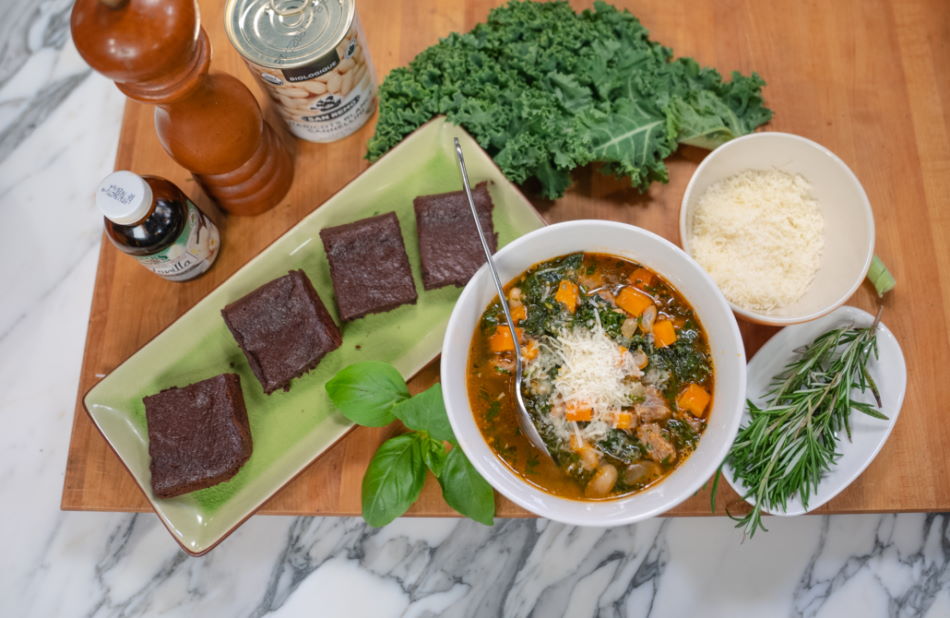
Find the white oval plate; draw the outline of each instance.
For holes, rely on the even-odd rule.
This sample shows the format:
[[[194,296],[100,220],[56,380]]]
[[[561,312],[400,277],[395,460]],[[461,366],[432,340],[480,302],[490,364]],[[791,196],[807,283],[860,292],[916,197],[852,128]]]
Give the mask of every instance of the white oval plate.
[[[882,401],[881,411],[888,416],[888,420],[875,419],[859,412],[853,412],[851,417],[852,437],[850,443],[845,435],[839,436],[839,449],[841,456],[834,467],[822,480],[806,509],[797,496],[789,500],[786,511],[763,511],[780,516],[794,516],[803,514],[822,506],[850,485],[867,467],[876,456],[891,433],[901,409],[906,387],[906,366],[900,345],[894,335],[882,322],[878,334],[878,358],[872,358],[869,364],[869,372],[877,384]],[[792,358],[795,350],[811,342],[820,335],[830,330],[851,325],[866,327],[873,323],[873,316],[862,310],[849,306],[844,306],[823,317],[807,323],[785,327],[769,340],[747,364],[747,397],[760,406],[770,382]],[[724,477],[741,497],[748,489],[734,479],[731,468],[727,465],[723,467]],[[873,395],[868,391],[860,399],[873,403]],[[743,426],[749,421],[747,409],[742,420]]]

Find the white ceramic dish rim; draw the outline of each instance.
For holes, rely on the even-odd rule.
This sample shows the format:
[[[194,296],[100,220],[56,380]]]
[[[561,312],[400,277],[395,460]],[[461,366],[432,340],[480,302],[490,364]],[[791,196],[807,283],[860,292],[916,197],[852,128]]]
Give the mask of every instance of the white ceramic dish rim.
[[[863,473],[876,457],[890,436],[901,410],[906,390],[906,363],[898,340],[882,321],[879,325],[878,340],[879,360],[869,368],[880,389],[883,405],[882,412],[888,416],[888,421],[874,419],[854,412],[851,420],[868,423],[854,424],[855,436],[861,439],[857,432],[866,428],[879,434],[864,458],[851,466],[851,470],[841,474],[840,463],[833,473],[842,476],[823,479],[806,509],[797,496],[788,502],[786,511],[762,509],[771,515],[792,517],[808,513],[824,505],[843,491]],[[749,398],[760,404],[763,392],[751,392],[757,383],[766,383],[772,376],[759,379],[758,373],[770,370],[766,366],[759,370],[759,365],[768,365],[768,359],[780,358],[783,363],[802,342],[796,341],[802,334],[812,338],[830,329],[850,322],[860,326],[870,326],[875,316],[855,307],[843,306],[814,322],[787,327],[775,335],[753,356],[748,365]],[[741,496],[745,495],[746,487],[737,482],[730,467],[723,467],[723,475],[732,488]],[[858,443],[843,437],[840,443],[843,456],[871,441],[870,436]],[[885,369],[892,371],[892,376],[885,381],[880,374]],[[747,410],[742,416],[742,423],[746,423],[749,418]],[[755,501],[746,500],[751,506]]]
[[[734,352],[735,374],[735,401],[730,402],[718,387],[709,419],[716,419],[720,439],[716,443],[706,438],[687,461],[662,482],[642,492],[616,500],[600,501],[580,501],[556,497],[530,485],[514,473],[497,457],[484,440],[472,413],[467,392],[465,371],[472,331],[484,308],[476,296],[484,286],[490,285],[488,270],[484,265],[473,277],[460,295],[447,326],[440,366],[444,396],[449,418],[459,444],[480,474],[500,493],[523,508],[543,517],[571,525],[605,527],[629,524],[661,514],[695,494],[712,475],[726,455],[737,433],[746,391],[745,352],[738,326],[726,300],[710,277],[683,251],[667,240],[649,231],[627,224],[601,220],[576,220],[547,226],[517,239],[495,254],[503,281],[509,281],[534,263],[580,250],[569,248],[526,263],[509,277],[502,264],[509,258],[540,238],[562,235],[596,239],[598,229],[631,234],[632,239],[656,243],[665,251],[673,251],[683,261],[709,300],[705,315],[693,304],[701,320],[709,323],[712,311],[722,314],[717,318],[730,326],[718,335],[722,352],[716,357],[717,346],[707,326],[716,363],[717,379],[729,370],[722,369]],[[597,240],[587,240],[587,251],[599,251],[628,256],[650,265],[648,259],[637,258],[633,251],[600,247]],[[464,324],[463,312],[475,301],[479,302],[473,321]],[[673,478],[693,473],[691,480],[676,480],[681,487],[674,493],[668,492]],[[645,509],[643,502],[653,502]]]
[[[828,148],[812,140],[792,133],[766,131],[746,135],[729,141],[713,150],[700,164],[692,175],[681,200],[679,216],[679,231],[681,244],[685,252],[692,256],[689,246],[687,224],[687,207],[695,185],[711,162],[733,149],[744,145],[745,143],[775,137],[797,141],[817,150],[837,164],[844,173],[854,184],[858,192],[860,205],[865,215],[864,219],[866,232],[871,241],[868,247],[861,272],[867,273],[874,254],[875,223],[869,199],[861,182],[850,168],[841,158]],[[777,326],[784,326],[806,322],[822,317],[843,305],[854,293],[865,279],[863,274],[855,280],[834,302],[819,310],[799,316],[777,316],[756,312],[727,301],[734,312],[746,319],[753,322]]]

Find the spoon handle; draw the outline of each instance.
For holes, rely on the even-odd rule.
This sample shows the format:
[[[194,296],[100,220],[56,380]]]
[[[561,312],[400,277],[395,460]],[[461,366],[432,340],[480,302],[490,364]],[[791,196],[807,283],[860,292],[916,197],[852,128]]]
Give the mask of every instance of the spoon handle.
[[[521,391],[521,387],[523,371],[521,346],[515,326],[499,275],[492,256],[492,252],[486,238],[471,190],[470,183],[460,143],[456,136],[454,143],[464,188],[486,259],[488,269],[491,274],[506,321],[513,341],[515,356],[515,396],[519,411],[519,421],[529,440],[533,445],[551,459],[551,455],[526,409]]]
[[[519,385],[522,373],[520,344],[504,291],[503,285],[498,274],[493,258],[492,253],[484,232],[471,190],[469,178],[460,143],[456,136],[454,142],[464,188],[476,226],[481,244],[488,264],[488,268],[494,282],[504,314],[514,342],[516,361],[516,377]]]

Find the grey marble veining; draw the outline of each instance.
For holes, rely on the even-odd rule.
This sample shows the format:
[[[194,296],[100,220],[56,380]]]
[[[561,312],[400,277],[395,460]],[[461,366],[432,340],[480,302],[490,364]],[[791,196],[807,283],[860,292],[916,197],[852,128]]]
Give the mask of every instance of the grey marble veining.
[[[584,529],[536,520],[502,520],[491,528],[460,520],[401,520],[381,530],[372,529],[353,518],[255,518],[210,555],[190,559],[171,544],[162,526],[150,515],[67,514],[79,522],[59,528],[45,549],[47,558],[84,557],[76,571],[66,576],[63,568],[31,573],[28,589],[58,588],[60,594],[34,597],[9,607],[18,616],[76,615],[93,617],[165,615],[443,617],[523,616],[945,616],[950,604],[950,566],[946,515],[900,515],[821,517],[774,520],[769,533],[745,543],[729,521],[720,519],[662,519],[610,530]],[[108,525],[91,526],[97,517]]]
[[[886,603],[888,616],[947,615],[947,596],[950,591],[950,531],[948,514],[929,514],[916,517],[890,515],[862,520],[851,517],[824,517],[819,540],[793,593],[794,615],[813,616],[830,604],[840,605],[839,594],[857,588],[880,603]],[[941,596],[940,602],[943,608],[936,613],[931,612]]]
[[[72,5],[71,0],[47,0],[39,2],[19,2],[5,0],[4,19],[0,20],[0,82],[3,86],[0,90],[0,162],[7,158],[64,100],[92,71],[75,58],[61,53],[69,38],[69,16]]]
[[[69,42],[66,29],[69,1],[7,2],[0,27],[0,209],[5,221],[0,233],[0,411],[5,421],[0,443],[0,524],[6,532],[0,558],[0,616],[30,617],[249,616],[389,617],[668,616],[729,617],[950,616],[950,515],[924,514],[769,518],[769,532],[745,541],[729,519],[658,519],[612,530],[584,529],[537,520],[500,520],[492,527],[457,519],[401,519],[382,529],[369,528],[357,518],[254,517],[202,559],[186,557],[152,514],[60,512],[59,500],[102,224],[91,200],[91,187],[111,169],[123,99],[109,82],[89,72]]]

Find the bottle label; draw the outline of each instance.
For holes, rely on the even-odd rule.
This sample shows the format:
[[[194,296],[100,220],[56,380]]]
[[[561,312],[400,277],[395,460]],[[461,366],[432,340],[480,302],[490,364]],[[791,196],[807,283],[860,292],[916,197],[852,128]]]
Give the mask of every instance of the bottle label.
[[[217,257],[220,246],[219,232],[214,223],[188,199],[187,204],[187,217],[181,233],[174,243],[157,253],[146,256],[135,256],[139,262],[157,275],[172,281],[185,281],[196,277],[209,269]]]

